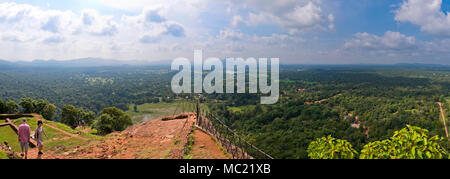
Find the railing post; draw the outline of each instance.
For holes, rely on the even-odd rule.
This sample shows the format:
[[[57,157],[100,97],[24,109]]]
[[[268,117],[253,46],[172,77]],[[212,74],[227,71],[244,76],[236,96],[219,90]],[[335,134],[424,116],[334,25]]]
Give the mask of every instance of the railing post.
[[[198,123],[200,127],[201,125],[199,119],[200,114],[199,113],[199,101],[197,101],[196,106],[196,115],[197,125]]]

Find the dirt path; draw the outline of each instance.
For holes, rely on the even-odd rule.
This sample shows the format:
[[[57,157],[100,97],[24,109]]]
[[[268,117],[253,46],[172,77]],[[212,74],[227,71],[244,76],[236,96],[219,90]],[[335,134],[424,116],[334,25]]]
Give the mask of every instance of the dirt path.
[[[70,140],[70,138],[79,138],[86,141],[89,139],[79,135],[68,132],[50,124],[46,123],[44,123],[44,126],[49,127],[68,136],[63,140]],[[29,159],[44,159],[53,158],[53,154],[45,153],[41,156],[38,156],[38,148],[36,147],[34,148],[30,148],[29,153]],[[43,121],[42,119],[39,115],[35,114],[31,114],[35,119]],[[44,144],[45,146],[45,141]],[[46,152],[45,150],[44,152]]]
[[[64,148],[56,147],[43,152],[45,153],[39,158],[46,159],[86,159],[84,158],[102,159],[181,159],[184,154],[192,127],[195,122],[195,114],[191,113],[186,113],[183,115],[177,115],[149,121],[134,125],[122,132],[113,133],[100,140],[90,140],[82,145],[69,148]],[[194,144],[190,154],[197,159],[229,159],[219,148],[215,141],[208,135],[198,130],[194,130]],[[34,159],[38,158],[38,149],[34,148],[29,151],[29,158]],[[63,133],[67,134],[69,139],[75,137],[81,137],[74,134]]]
[[[63,152],[51,151],[47,153],[54,153],[49,156],[45,154],[43,158],[76,159],[90,158],[101,159],[163,159],[167,158],[171,159],[182,158],[189,134],[195,121],[195,115],[189,115],[184,118],[160,119],[152,120],[132,126],[122,132],[118,132],[108,135],[105,139],[97,141],[91,141],[80,146],[69,149],[65,149]]]
[[[200,130],[195,130],[194,133],[194,144],[190,154],[194,159],[229,159],[219,148],[217,144],[211,137]]]
[[[75,137],[79,138],[83,140],[88,140],[88,138],[83,137],[77,134],[73,134],[63,130],[50,124],[45,124],[45,126],[52,128],[71,137]]]
[[[71,137],[77,137],[84,140],[88,140],[88,139],[83,137],[79,135],[70,133],[59,128],[47,123],[44,124],[44,125],[51,128],[56,130],[67,135]],[[35,119],[39,120],[44,121],[38,114],[31,114]]]
[[[440,106],[440,110],[443,123],[446,134],[446,137],[449,138],[449,136],[446,123],[446,118],[444,114],[444,111],[442,107],[442,103],[440,102],[438,102],[439,106]]]

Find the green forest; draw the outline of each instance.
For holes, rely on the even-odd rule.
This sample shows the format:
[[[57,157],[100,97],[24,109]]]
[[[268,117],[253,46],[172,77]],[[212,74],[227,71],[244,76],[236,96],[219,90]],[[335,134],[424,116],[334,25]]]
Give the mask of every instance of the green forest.
[[[205,94],[200,100],[210,111],[220,117],[225,123],[251,143],[276,158],[291,158],[296,159],[311,158],[308,154],[308,148],[313,141],[329,136],[349,143],[354,151],[362,151],[367,144],[388,139],[409,125],[419,127],[428,131],[426,135],[444,137],[446,136],[438,102],[443,104],[448,126],[450,106],[450,66],[393,65],[282,65],[280,73],[280,101],[275,105],[259,105],[261,94]],[[136,110],[127,113],[138,113],[138,105],[162,103],[169,104],[192,98],[191,94],[179,95],[172,93],[170,86],[171,78],[176,72],[169,70],[169,66],[155,66],[139,67],[123,66],[125,67],[53,68],[4,69],[0,70],[0,96],[2,113],[36,112],[48,119],[62,122],[74,127],[79,124],[94,126],[103,133],[122,130],[131,124],[130,116],[121,111]],[[439,143],[448,151],[450,147],[447,138]],[[355,158],[361,157],[355,153]]]

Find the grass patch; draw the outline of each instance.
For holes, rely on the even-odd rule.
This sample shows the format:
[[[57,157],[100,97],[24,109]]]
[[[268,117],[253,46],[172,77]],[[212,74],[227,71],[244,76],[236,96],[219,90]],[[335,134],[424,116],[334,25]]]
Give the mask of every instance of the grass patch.
[[[44,129],[49,138],[49,139],[58,138],[63,138],[69,136],[57,130],[47,126],[48,127],[44,126]],[[27,124],[30,126],[31,130],[31,134],[34,134],[34,132],[37,127],[37,119],[33,118],[26,118],[27,120]],[[22,123],[22,119],[24,118],[18,118],[20,119],[16,119],[12,120],[15,125],[20,126]],[[44,121],[44,123],[47,123],[49,121]],[[55,122],[51,123],[53,125],[54,123]],[[63,125],[62,123],[60,126]],[[45,137],[44,139],[46,139]]]
[[[16,133],[12,130],[10,126],[4,126],[0,127],[0,141],[2,144],[5,140],[6,141],[8,142],[10,147],[16,152],[20,152],[20,146],[18,141],[18,137]]]
[[[193,130],[195,130],[195,128],[193,125],[193,129],[190,134],[188,138],[188,142],[186,146],[186,150],[184,156],[183,154],[183,159],[191,159],[194,157],[190,155],[191,152],[195,141],[194,138],[194,134]]]
[[[10,159],[6,156],[8,155],[3,151],[0,150],[0,159]]]
[[[167,116],[181,113],[184,111],[191,111],[195,109],[195,104],[191,102],[188,102],[183,100],[179,100],[172,103],[167,103],[163,102],[157,103],[147,103],[140,105],[137,106],[137,111],[138,112],[134,111],[134,103],[133,105],[129,105],[129,109],[125,112],[130,115],[133,122],[133,123],[137,123],[160,118]]]
[[[46,142],[44,148],[44,150],[48,150],[57,147],[61,147],[66,150],[77,146],[85,145],[86,143],[86,141],[82,139],[78,138],[71,138],[68,140],[51,140]],[[57,151],[57,153],[60,152],[66,152],[63,150],[61,151]]]
[[[81,135],[79,136],[86,138],[98,140],[100,140],[106,137],[98,135],[94,135],[97,133],[93,133],[89,132],[90,133],[81,133]]]
[[[0,159],[8,159],[8,158],[5,152],[4,151],[0,151]]]
[[[48,139],[44,137],[44,150],[49,150],[55,147],[61,147],[61,145],[63,149],[68,149],[76,146],[80,146],[85,144],[87,141],[76,137],[72,137],[67,140],[68,135],[60,131],[50,127],[44,125],[44,129],[47,135],[48,135]],[[103,137],[94,135],[89,133],[84,133],[78,130],[75,130],[64,124],[47,120],[43,120],[44,124],[48,124],[60,129],[64,131],[72,134],[76,134],[81,133],[81,137],[93,139],[99,139],[97,140],[103,139]],[[20,146],[17,140],[17,135],[7,126],[5,126],[9,131],[2,129],[0,129],[0,140],[4,141],[3,138],[8,138],[7,142],[9,142],[12,149],[17,152],[20,152]],[[27,123],[30,127],[32,131],[32,135],[37,127],[37,119],[27,117]],[[22,123],[22,118],[18,118],[11,121],[18,126]],[[59,152],[64,152],[63,150]]]
[[[255,105],[244,105],[246,106],[234,107],[227,107],[228,111],[232,113],[237,113],[242,112],[247,110],[251,110],[251,109],[255,108]]]
[[[44,122],[51,125],[56,127],[60,129],[70,133],[72,134],[76,134],[80,131],[75,130],[68,126],[64,124],[52,121],[45,120]]]

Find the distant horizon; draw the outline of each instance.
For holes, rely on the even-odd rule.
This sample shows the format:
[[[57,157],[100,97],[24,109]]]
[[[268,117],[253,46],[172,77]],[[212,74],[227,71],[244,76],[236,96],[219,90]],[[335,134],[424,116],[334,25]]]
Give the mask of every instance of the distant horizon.
[[[169,65],[173,61],[171,60],[129,60],[113,59],[109,59],[93,57],[87,57],[83,58],[80,58],[60,60],[54,59],[35,59],[31,61],[12,61],[0,58],[0,61],[5,61],[13,64],[43,62],[56,62],[60,63],[69,62],[73,62],[83,60],[89,60],[89,59],[106,61],[113,62],[119,62],[128,65],[132,66],[135,65],[151,65],[151,63],[155,63],[158,65]],[[368,65],[370,66],[385,65],[433,65],[446,66],[450,66],[450,64],[428,63],[419,63],[421,62],[413,63],[408,62],[388,63],[339,63],[341,64],[333,63],[285,63],[281,61],[280,60],[280,65],[335,65],[337,66],[342,65]],[[134,63],[127,64],[125,63],[128,62],[132,62]],[[222,60],[227,60],[224,58],[222,58]],[[95,63],[95,61],[92,62]]]

